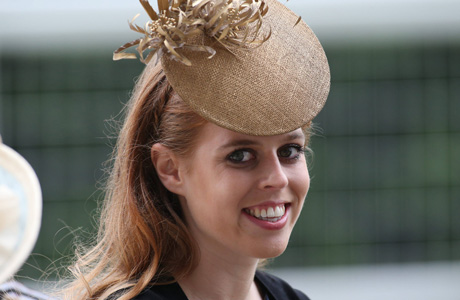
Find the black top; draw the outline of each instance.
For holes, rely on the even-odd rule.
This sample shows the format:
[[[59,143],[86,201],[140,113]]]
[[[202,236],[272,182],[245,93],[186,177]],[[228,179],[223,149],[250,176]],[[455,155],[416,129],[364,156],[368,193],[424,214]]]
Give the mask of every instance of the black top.
[[[310,300],[307,296],[301,292],[291,287],[291,286],[281,279],[265,272],[257,271],[255,276],[255,280],[261,291],[264,295],[264,300]],[[188,300],[185,294],[177,282],[166,285],[159,285],[153,286],[145,290],[132,300]]]

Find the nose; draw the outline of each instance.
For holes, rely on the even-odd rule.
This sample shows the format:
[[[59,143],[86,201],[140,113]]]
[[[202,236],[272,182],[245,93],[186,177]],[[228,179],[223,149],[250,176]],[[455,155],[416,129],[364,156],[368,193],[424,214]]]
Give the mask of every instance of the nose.
[[[275,157],[265,160],[260,167],[261,176],[259,182],[259,188],[264,190],[271,189],[279,189],[283,188],[287,186],[289,181],[287,176],[286,171],[283,167],[278,158],[276,154]]]

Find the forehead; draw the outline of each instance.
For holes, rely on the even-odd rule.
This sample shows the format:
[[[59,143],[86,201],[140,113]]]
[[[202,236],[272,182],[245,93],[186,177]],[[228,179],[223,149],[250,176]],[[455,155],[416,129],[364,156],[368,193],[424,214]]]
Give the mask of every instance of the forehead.
[[[290,132],[278,135],[266,136],[256,136],[248,135],[229,130],[209,122],[207,122],[202,128],[198,135],[197,146],[199,147],[204,144],[213,145],[220,147],[224,145],[232,146],[237,144],[241,145],[248,144],[262,144],[260,145],[283,142],[298,139],[300,140],[305,141],[305,136],[301,128]]]

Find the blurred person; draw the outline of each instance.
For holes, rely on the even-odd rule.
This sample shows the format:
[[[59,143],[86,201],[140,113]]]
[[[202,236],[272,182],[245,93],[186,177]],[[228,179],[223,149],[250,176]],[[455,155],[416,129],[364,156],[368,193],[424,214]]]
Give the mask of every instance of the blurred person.
[[[36,174],[28,162],[17,152],[3,143],[0,135],[0,299],[21,300],[40,300],[51,299],[46,295],[27,287],[20,283],[14,280],[13,276],[21,267],[29,256],[36,242],[39,232],[41,222],[42,210],[42,199],[41,188]]]
[[[65,299],[262,299],[266,300],[309,299],[282,280],[257,268],[265,259],[279,256],[286,249],[290,235],[302,209],[310,182],[305,156],[308,145],[312,120],[322,108],[329,92],[330,78],[328,63],[321,45],[312,31],[300,18],[276,0],[240,1],[236,0],[158,1],[159,14],[146,1],[140,1],[151,19],[144,28],[130,23],[130,27],[144,37],[121,47],[114,52],[114,59],[135,58],[135,54],[124,51],[135,46],[141,59],[147,65],[135,86],[114,153],[113,164],[102,209],[97,243],[78,257],[71,270],[75,278],[64,292]]]
[[[29,288],[18,282],[14,281],[8,281],[0,285],[0,299],[5,300],[55,300],[44,294],[35,290]]]

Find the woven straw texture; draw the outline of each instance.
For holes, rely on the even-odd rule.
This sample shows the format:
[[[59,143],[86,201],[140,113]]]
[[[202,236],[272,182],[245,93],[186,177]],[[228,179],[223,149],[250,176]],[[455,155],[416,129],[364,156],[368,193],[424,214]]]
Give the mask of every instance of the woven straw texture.
[[[324,105],[328,95],[330,86],[330,72],[326,56],[320,43],[310,28],[302,21],[294,26],[299,18],[294,13],[276,0],[268,0],[269,11],[264,20],[264,32],[272,31],[271,37],[260,47],[248,50],[228,51],[210,39],[203,38],[204,43],[216,49],[217,54],[209,60],[206,53],[194,51],[182,51],[193,62],[191,67],[163,56],[162,64],[167,77],[173,88],[192,109],[207,120],[227,129],[250,135],[276,135],[292,131],[308,123],[317,115]]]

